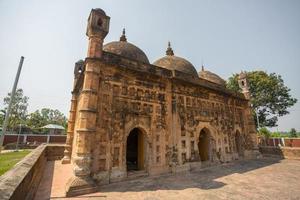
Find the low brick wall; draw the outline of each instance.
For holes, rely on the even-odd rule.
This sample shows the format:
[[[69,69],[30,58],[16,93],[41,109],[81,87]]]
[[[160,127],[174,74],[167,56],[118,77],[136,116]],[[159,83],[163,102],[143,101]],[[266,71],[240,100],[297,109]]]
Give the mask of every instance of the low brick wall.
[[[60,143],[64,144],[66,141],[66,135],[46,135],[28,134],[21,134],[23,135],[19,135],[19,142],[20,144],[31,143],[35,143],[39,144],[44,143]],[[18,134],[6,134],[4,137],[3,145],[5,146],[7,144],[13,143],[17,143],[18,139]]]
[[[264,146],[273,146],[290,147],[300,147],[300,138],[271,138],[265,139],[263,138],[259,138],[259,143]]]
[[[47,160],[55,160],[63,158],[64,145],[56,145],[52,144],[50,145],[42,144],[34,150],[18,163],[10,170],[0,177],[0,200],[17,200],[24,199],[26,200],[33,199],[39,184],[42,177],[43,172],[45,168]]]
[[[60,144],[47,144],[46,152],[46,156],[48,161],[57,160],[61,160],[63,158],[64,154],[64,152],[65,146]]]
[[[300,159],[300,148],[298,147],[278,147],[264,146],[260,146],[259,148],[260,152],[264,155],[268,155],[275,156],[283,158],[292,159]]]

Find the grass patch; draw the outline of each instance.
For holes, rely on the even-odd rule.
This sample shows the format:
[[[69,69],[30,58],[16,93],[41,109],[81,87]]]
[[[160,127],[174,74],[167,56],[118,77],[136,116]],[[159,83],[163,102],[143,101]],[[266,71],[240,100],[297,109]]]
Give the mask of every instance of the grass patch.
[[[16,152],[2,153],[0,155],[0,176],[10,169],[24,157],[32,151],[27,150],[23,150],[21,151]]]

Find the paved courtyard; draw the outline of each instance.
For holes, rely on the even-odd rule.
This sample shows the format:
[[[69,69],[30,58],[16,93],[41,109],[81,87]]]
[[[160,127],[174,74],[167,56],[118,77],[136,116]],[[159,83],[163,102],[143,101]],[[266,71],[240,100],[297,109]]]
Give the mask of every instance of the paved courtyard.
[[[283,160],[271,158],[262,158],[264,159],[245,161],[238,161],[204,169],[200,171],[173,175],[166,175],[158,177],[150,177],[102,186],[101,192],[70,198],[63,198],[65,186],[68,177],[72,174],[70,165],[61,165],[59,161],[49,162],[36,196],[36,199],[79,199],[100,200],[104,199],[133,200],[149,200],[172,199],[180,200],[223,199],[263,199],[267,200],[280,199],[292,199],[296,200],[300,199],[300,160]]]

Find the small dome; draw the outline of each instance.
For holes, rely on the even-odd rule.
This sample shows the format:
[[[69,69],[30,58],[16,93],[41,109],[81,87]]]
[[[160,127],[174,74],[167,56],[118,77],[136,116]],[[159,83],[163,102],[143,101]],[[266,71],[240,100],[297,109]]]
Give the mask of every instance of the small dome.
[[[223,86],[227,85],[226,84],[226,81],[221,78],[221,77],[216,74],[209,71],[204,70],[204,68],[202,65],[202,69],[199,73],[199,77],[201,78],[217,84]]]
[[[103,50],[108,52],[123,56],[127,58],[145,63],[149,64],[149,61],[146,55],[141,49],[134,45],[128,42],[127,41],[125,34],[125,29],[123,29],[123,33],[121,37],[120,36],[120,41],[116,41],[108,43],[104,45]]]
[[[197,77],[197,72],[193,65],[188,61],[185,59],[174,55],[174,53],[170,45],[170,41],[168,44],[167,52],[166,50],[166,56],[163,57],[155,61],[153,64],[154,65],[171,70],[175,70],[183,72]]]

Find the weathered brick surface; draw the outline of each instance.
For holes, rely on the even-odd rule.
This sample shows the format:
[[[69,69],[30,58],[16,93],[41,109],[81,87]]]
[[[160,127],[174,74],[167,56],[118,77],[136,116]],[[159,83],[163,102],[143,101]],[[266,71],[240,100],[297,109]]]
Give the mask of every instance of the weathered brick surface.
[[[300,159],[300,148],[298,147],[276,147],[264,146],[260,146],[259,151],[264,155],[270,155],[279,157],[283,158],[294,159]]]
[[[28,155],[9,171],[0,177],[0,199],[4,200],[8,199],[12,200],[27,199],[32,199],[34,195],[39,183],[41,179],[42,173],[47,161],[45,153],[46,145],[42,145],[33,151]]]
[[[47,155],[45,156],[47,156],[47,160],[50,161],[55,160],[59,160],[63,158],[64,153],[65,145],[53,144],[48,144],[47,147],[46,151]]]
[[[9,171],[0,177],[0,200],[10,200],[33,199],[38,187],[48,159],[50,160],[61,159],[63,155],[64,145],[50,145],[48,146],[43,144],[38,147],[18,163]]]

